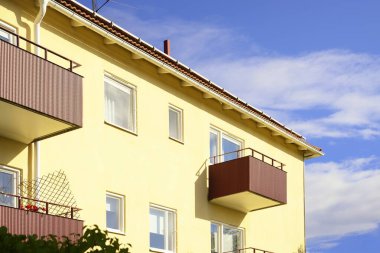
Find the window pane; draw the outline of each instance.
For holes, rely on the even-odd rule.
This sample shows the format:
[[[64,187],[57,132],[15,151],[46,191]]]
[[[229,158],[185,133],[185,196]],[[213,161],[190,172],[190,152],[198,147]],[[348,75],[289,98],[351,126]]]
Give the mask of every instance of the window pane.
[[[154,208],[150,208],[150,247],[152,248],[161,249],[166,251],[175,252],[175,213],[170,211]]]
[[[0,29],[0,40],[3,40],[7,42],[10,42],[10,34]]]
[[[156,248],[159,249],[165,249],[165,213],[164,211],[153,208],[151,208],[150,211],[150,247]]]
[[[182,140],[181,127],[181,114],[179,111],[172,109],[174,108],[169,108],[169,135],[170,137],[178,140]]]
[[[133,131],[135,130],[134,123],[134,110],[135,112],[134,103],[134,94],[132,89],[121,84],[120,83],[120,88],[116,85],[106,82],[108,81],[106,79],[105,86],[105,120],[108,122],[129,130]]]
[[[10,33],[11,32],[16,33],[16,29],[15,28],[8,25],[0,21],[0,40],[3,40],[10,43],[14,43],[15,39],[15,36]]]
[[[219,251],[219,242],[218,238],[219,230],[219,225],[215,224],[211,224],[211,253],[218,253]]]
[[[121,208],[120,207],[121,201],[120,199],[109,196],[107,196],[106,199],[106,218],[107,228],[113,229],[116,230],[121,230],[120,212]]]
[[[210,132],[210,164],[213,164],[217,162],[219,160],[215,157],[217,154],[217,149],[218,135],[216,133],[212,132]],[[214,157],[216,158],[213,158]]]
[[[223,229],[223,251],[233,251],[235,250],[242,249],[242,230],[235,228],[224,226]]]
[[[9,171],[0,171],[0,191],[3,192],[12,194],[16,194],[16,184],[15,186],[16,180],[16,173]],[[11,206],[15,206],[15,198],[2,195],[0,195],[0,204],[2,205]]]
[[[232,160],[238,158],[238,152],[235,152],[233,151],[237,151],[241,149],[241,143],[236,140],[234,140],[229,137],[223,136],[222,141],[222,152],[223,154],[231,152],[233,152],[235,153],[233,153],[227,154],[223,156],[223,160],[226,161]]]

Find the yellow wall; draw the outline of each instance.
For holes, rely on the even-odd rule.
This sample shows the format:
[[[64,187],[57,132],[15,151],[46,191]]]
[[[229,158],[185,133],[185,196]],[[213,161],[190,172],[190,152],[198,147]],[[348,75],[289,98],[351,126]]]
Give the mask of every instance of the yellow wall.
[[[256,127],[252,121],[240,119],[240,115],[232,110],[223,110],[220,103],[214,100],[201,98],[203,94],[193,88],[180,87],[179,80],[170,75],[161,75],[157,73],[157,68],[143,60],[132,60],[129,52],[115,45],[105,45],[101,36],[83,27],[75,28],[70,25],[70,20],[49,7],[41,29],[41,44],[81,64],[75,72],[84,76],[83,128],[41,141],[41,162],[42,174],[60,170],[65,171],[78,204],[82,208],[81,217],[88,224],[97,224],[105,228],[105,195],[107,191],[125,195],[125,235],[116,235],[133,244],[133,252],[149,252],[149,204],[153,203],[175,209],[177,216],[177,253],[192,253],[210,252],[210,221],[216,221],[245,228],[246,235],[245,246],[261,248],[278,253],[287,253],[296,252],[299,246],[304,245],[304,214],[303,157],[296,147],[285,143],[283,138],[271,136],[268,130]],[[286,205],[253,212],[246,214],[209,203],[207,199],[207,182],[205,162],[209,155],[209,134],[210,126],[215,126],[244,140],[244,146],[253,148],[286,164],[288,192],[288,201]],[[137,134],[132,134],[104,123],[104,86],[103,81],[105,72],[112,74],[135,86],[137,91]],[[0,8],[0,19],[18,28],[20,35],[33,39],[33,20],[37,12],[34,1],[2,1]],[[0,139],[0,162],[27,170],[27,147],[21,148],[19,144]],[[168,139],[168,107],[170,103],[182,109],[184,114],[184,144]]]
[[[28,174],[29,154],[29,150],[27,145],[8,139],[0,137],[0,165],[7,166],[19,170],[21,175],[22,179],[26,179]]]

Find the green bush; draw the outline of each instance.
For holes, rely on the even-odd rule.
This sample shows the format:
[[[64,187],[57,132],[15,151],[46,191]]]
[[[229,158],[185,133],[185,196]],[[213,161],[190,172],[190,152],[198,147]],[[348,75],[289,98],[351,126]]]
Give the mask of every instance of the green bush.
[[[83,235],[76,240],[72,240],[67,237],[63,237],[60,241],[56,236],[52,235],[42,237],[38,237],[35,235],[15,235],[8,233],[6,226],[0,227],[0,252],[3,253],[75,253],[88,253],[92,252],[107,253],[130,253],[131,244],[121,244],[117,238],[109,237],[107,231],[103,231],[96,225],[89,227],[85,226]]]

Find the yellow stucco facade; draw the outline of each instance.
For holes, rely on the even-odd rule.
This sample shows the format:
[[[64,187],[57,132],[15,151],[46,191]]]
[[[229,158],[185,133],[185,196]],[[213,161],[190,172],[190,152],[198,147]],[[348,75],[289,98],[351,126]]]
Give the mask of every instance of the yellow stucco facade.
[[[295,145],[285,142],[284,138],[274,135],[266,127],[260,127],[252,120],[243,119],[236,110],[226,110],[218,100],[204,98],[203,93],[193,87],[180,86],[180,80],[172,75],[159,73],[156,66],[143,59],[133,59],[131,52],[115,44],[105,44],[102,36],[83,26],[76,27],[71,24],[71,19],[49,6],[41,26],[41,45],[81,64],[74,71],[83,77],[83,127],[79,129],[39,141],[41,175],[60,170],[65,171],[79,207],[83,209],[80,214],[86,224],[96,224],[105,229],[106,225],[105,201],[107,191],[124,196],[124,234],[113,234],[132,245],[132,251],[137,253],[150,252],[149,233],[149,206],[153,204],[172,209],[176,215],[176,233],[175,253],[199,253],[210,252],[210,222],[218,222],[242,228],[244,232],[244,246],[257,248],[279,253],[292,253],[305,246],[304,179],[304,152]],[[210,127],[219,129],[241,140],[243,147],[251,147],[285,164],[284,169],[287,173],[287,204],[246,213],[213,204],[208,201],[208,159],[210,155],[209,140]],[[130,132],[105,123],[104,108],[104,80],[105,74],[135,88],[136,108],[136,132]],[[39,9],[32,0],[12,1],[2,0],[0,7],[0,21],[16,28],[18,35],[34,40],[34,21]],[[0,137],[0,164],[21,170],[22,179],[34,179],[33,144],[26,144]],[[183,143],[169,138],[169,118],[168,109],[170,105],[181,109],[183,118]]]

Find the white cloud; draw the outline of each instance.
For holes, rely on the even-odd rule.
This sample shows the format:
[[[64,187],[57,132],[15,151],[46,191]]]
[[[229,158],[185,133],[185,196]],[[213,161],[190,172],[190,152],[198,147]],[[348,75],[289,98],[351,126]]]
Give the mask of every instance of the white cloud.
[[[271,56],[263,57],[253,56],[231,60],[225,59],[211,59],[203,63],[199,63],[199,67],[210,76],[237,95],[243,95],[245,100],[256,106],[272,110],[278,110],[287,115],[284,122],[297,131],[311,137],[333,137],[337,138],[359,136],[365,138],[378,137],[380,133],[380,109],[378,105],[380,100],[380,57],[337,50],[331,50],[290,57]],[[312,115],[318,111],[319,115]]]
[[[307,234],[308,240],[312,246],[323,247],[335,246],[340,238],[350,235],[366,233],[376,229],[380,223],[380,194],[378,194],[380,178],[380,162],[378,158],[374,157],[368,157],[338,162],[314,163],[306,166],[306,198]]]

